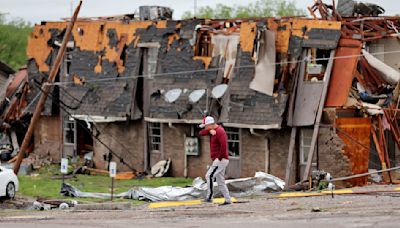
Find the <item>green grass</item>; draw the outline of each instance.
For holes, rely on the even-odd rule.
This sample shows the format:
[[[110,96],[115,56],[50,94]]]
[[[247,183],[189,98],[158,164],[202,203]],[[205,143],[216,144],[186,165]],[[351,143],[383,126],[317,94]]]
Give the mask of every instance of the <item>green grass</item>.
[[[58,179],[54,179],[54,177],[62,177],[59,173],[59,166],[48,166],[35,173],[39,175],[33,175],[19,176],[20,186],[18,194],[22,196],[27,196],[36,198],[55,199],[73,199],[68,197],[62,197],[59,193],[62,181]],[[126,191],[132,188],[140,186],[155,187],[169,185],[173,186],[184,187],[192,184],[192,179],[188,178],[182,178],[165,177],[161,178],[157,178],[137,180],[115,180],[114,185],[114,192],[118,194]],[[90,192],[111,193],[111,178],[107,175],[78,175],[74,178],[65,180],[65,182],[70,184],[84,192]],[[80,201],[101,202],[106,200],[102,199],[76,198]],[[127,200],[117,199],[114,201],[134,201],[132,200]]]

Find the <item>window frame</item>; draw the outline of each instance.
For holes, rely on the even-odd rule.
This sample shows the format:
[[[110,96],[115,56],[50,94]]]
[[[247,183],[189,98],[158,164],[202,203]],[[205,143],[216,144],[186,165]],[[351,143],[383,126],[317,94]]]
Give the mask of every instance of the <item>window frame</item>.
[[[205,30],[199,30],[197,31],[196,32],[196,40],[194,52],[194,56],[197,57],[212,57],[212,51],[213,53],[212,46],[212,41],[211,43],[212,38],[211,31]],[[202,38],[205,37],[208,39],[207,42],[203,42]],[[202,53],[205,52],[207,53]]]
[[[155,123],[148,123],[148,136],[149,148],[151,153],[161,153],[162,151],[162,123],[158,123],[154,122]],[[158,134],[160,135],[154,134],[153,135],[153,130],[155,129],[158,129],[160,133]],[[156,138],[159,138],[159,141],[156,142],[152,140]],[[157,149],[154,149],[154,146],[157,145]]]
[[[77,125],[75,120],[71,120],[68,119],[64,120],[63,133],[64,146],[65,145],[75,145],[76,143]],[[72,141],[74,142],[70,142],[68,139],[67,141],[67,132],[71,130],[71,128],[68,128],[66,127],[70,125],[68,124],[72,124],[73,128],[72,127],[73,136]]]
[[[229,158],[239,159],[241,155],[241,128],[226,127],[225,129],[227,136],[228,148]],[[233,143],[237,143],[237,147],[238,153],[233,156],[230,155],[230,150],[229,152],[230,144]],[[233,137],[228,137],[231,135],[236,135],[238,139],[229,139]]]
[[[311,128],[304,128],[300,130],[300,143],[299,147],[300,153],[300,157],[299,159],[300,165],[307,165],[306,155],[306,153],[308,157],[309,148],[311,147],[312,136],[313,134],[313,129]],[[305,139],[304,137],[305,131],[309,131],[311,134],[311,136],[305,138],[310,139],[310,144],[305,145],[304,140]],[[314,158],[316,158],[312,160],[316,160],[317,147],[315,145],[314,150]],[[317,166],[317,163],[313,161],[312,164],[312,166]],[[308,148],[307,152],[303,149]]]

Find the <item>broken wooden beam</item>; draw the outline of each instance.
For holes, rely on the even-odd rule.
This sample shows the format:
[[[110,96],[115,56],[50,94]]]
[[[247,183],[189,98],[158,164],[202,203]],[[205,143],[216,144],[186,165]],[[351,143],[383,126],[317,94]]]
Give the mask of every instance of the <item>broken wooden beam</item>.
[[[42,93],[39,100],[32,117],[30,124],[26,133],[19,152],[17,156],[17,159],[14,165],[13,170],[15,174],[17,174],[23,159],[25,156],[25,152],[29,145],[33,134],[34,128],[40,117],[48,95],[50,91],[50,87],[49,83],[53,83],[56,77],[63,59],[65,50],[73,29],[76,20],[82,4],[82,0],[81,0],[76,8],[73,16],[68,26],[64,36],[62,44],[58,52],[56,57],[55,62],[50,72],[47,82],[44,83],[42,87]]]

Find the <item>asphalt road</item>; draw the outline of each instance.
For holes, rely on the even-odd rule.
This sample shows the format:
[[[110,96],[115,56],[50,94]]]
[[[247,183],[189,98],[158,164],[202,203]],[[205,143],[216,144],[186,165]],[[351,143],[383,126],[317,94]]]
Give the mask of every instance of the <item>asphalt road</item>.
[[[341,227],[400,227],[400,199],[397,194],[386,194],[384,195],[343,195],[337,196],[333,199],[329,196],[283,199],[270,199],[268,195],[247,199],[240,199],[242,203],[222,207],[212,204],[208,204],[168,208],[150,209],[145,205],[132,208],[132,210],[120,211],[61,211],[57,210],[41,212],[35,211],[0,211],[0,227],[26,227],[30,228],[37,227],[43,228],[52,227],[114,227],[150,227],[154,228],[163,227],[227,227],[231,228],[240,227],[283,227],[316,227],[320,228]]]

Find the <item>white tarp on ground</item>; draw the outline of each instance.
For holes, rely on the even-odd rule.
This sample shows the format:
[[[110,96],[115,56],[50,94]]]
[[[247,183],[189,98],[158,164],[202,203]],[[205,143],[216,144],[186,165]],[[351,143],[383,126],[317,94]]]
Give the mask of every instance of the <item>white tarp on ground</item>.
[[[381,75],[384,79],[384,80],[393,85],[397,84],[399,82],[400,78],[400,72],[394,69],[380,60],[369,53],[365,50],[363,48],[362,52],[368,63],[374,68],[381,73]]]
[[[144,187],[135,188],[123,193],[114,195],[116,196],[114,197],[140,200],[157,201],[180,201],[197,199],[201,198],[205,198],[207,186],[205,182],[202,178],[198,177],[193,180],[192,186],[183,188],[182,187],[164,186],[156,188]],[[227,180],[226,183],[232,196],[235,197],[240,197],[258,194],[267,191],[279,191],[283,190],[285,184],[283,180],[263,172],[257,172],[254,177],[244,178],[239,179]],[[64,184],[61,190],[61,194],[65,196],[78,197],[101,198],[110,198],[110,193],[98,193],[82,192],[70,185]],[[221,195],[218,188],[217,183],[214,183],[215,196],[219,196]]]
[[[262,34],[260,50],[258,54],[259,58],[258,62],[255,68],[255,75],[254,79],[250,82],[250,88],[261,93],[271,96],[273,95],[275,76],[276,67],[275,63],[276,59],[275,38],[275,32],[267,30]]]

